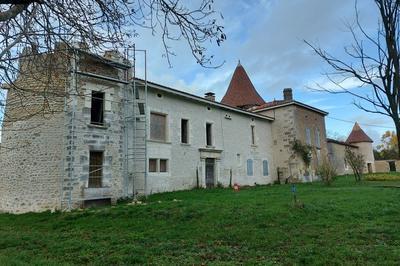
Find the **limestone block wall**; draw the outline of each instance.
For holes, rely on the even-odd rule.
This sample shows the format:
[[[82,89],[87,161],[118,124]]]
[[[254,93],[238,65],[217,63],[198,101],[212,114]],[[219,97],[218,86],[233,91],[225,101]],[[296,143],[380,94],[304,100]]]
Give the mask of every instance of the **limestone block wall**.
[[[61,185],[61,181],[63,177],[63,152],[64,124],[63,113],[59,113],[54,115],[43,117],[37,116],[27,121],[19,121],[5,127],[2,136],[2,148],[0,151],[0,211],[19,213],[33,211],[39,211],[49,209],[58,209],[60,205]]]
[[[3,127],[2,146],[0,153],[0,211],[15,212],[41,211],[49,209],[64,209],[82,206],[84,200],[110,197],[113,201],[127,195],[123,171],[124,167],[123,134],[123,101],[125,85],[71,74],[70,71],[76,63],[73,56],[67,58],[64,49],[62,53],[57,51],[53,54],[35,55],[36,61],[22,62],[22,72],[16,83],[20,88],[26,88],[21,95],[21,90],[10,90],[7,96],[6,116]],[[104,150],[103,173],[103,187],[99,189],[87,189],[89,170],[89,150]],[[105,124],[102,128],[90,125],[91,90],[105,91],[104,116]],[[96,73],[122,79],[130,75],[105,64],[95,64]],[[79,65],[86,72],[94,69],[89,66],[85,67],[85,64],[93,64],[85,55]],[[60,63],[54,68],[49,68],[49,64]],[[42,65],[35,67],[34,62]]]
[[[274,141],[274,151],[276,164],[281,172],[284,180],[290,176],[308,181],[312,181],[316,176],[318,165],[328,155],[326,137],[325,121],[323,115],[299,106],[293,105],[286,106],[260,112],[260,113],[276,118],[272,125],[272,129]],[[306,128],[310,128],[311,146],[313,147],[312,154],[312,161],[309,169],[306,169],[303,161],[292,149],[294,139],[301,141],[304,145],[306,142]],[[320,147],[317,147],[316,136],[317,128],[320,135]]]
[[[295,138],[296,140],[295,115],[295,110],[294,106],[287,106],[287,107],[264,111],[259,113],[268,116],[275,118],[272,124],[272,133],[273,143],[274,159],[276,168],[271,171],[277,172],[279,167],[281,182],[291,176],[298,176],[297,169],[299,164],[301,164],[301,160],[293,153],[292,148],[292,143]]]
[[[127,190],[127,176],[124,170],[125,163],[124,136],[124,126],[125,117],[130,114],[124,114],[125,95],[128,85],[107,80],[91,77],[81,74],[71,74],[71,90],[76,92],[70,94],[67,100],[67,121],[68,127],[65,142],[66,163],[64,167],[65,175],[62,186],[63,187],[61,209],[82,207],[84,201],[111,198],[113,203],[120,198],[129,196]],[[97,74],[116,79],[126,80],[127,76],[124,70],[119,69],[91,60],[86,56],[78,58],[76,70]],[[89,188],[88,184],[89,176],[90,151],[103,151],[102,188]],[[104,92],[104,125],[91,125],[92,91]]]

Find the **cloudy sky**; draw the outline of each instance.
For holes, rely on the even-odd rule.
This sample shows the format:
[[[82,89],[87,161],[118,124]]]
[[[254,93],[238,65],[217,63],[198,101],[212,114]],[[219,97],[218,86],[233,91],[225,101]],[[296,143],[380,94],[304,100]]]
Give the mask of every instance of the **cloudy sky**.
[[[333,87],[322,74],[330,70],[312,51],[302,40],[306,40],[323,48],[335,55],[343,56],[343,47],[351,43],[351,36],[346,25],[355,21],[355,3],[351,0],[234,0],[217,0],[214,7],[224,15],[223,23],[228,40],[220,47],[213,45],[209,45],[209,54],[215,55],[215,65],[225,61],[222,67],[215,69],[206,69],[196,64],[184,42],[175,43],[173,47],[178,55],[172,58],[172,68],[162,56],[164,51],[158,37],[146,31],[141,32],[136,42],[137,47],[148,50],[148,76],[149,80],[193,93],[201,96],[207,91],[215,91],[218,101],[222,98],[228,86],[232,74],[239,60],[246,70],[256,88],[266,101],[282,98],[282,88],[293,87],[295,99],[322,109],[328,111],[329,115],[326,119],[327,131],[334,135],[345,136],[351,131],[353,123],[334,120],[358,121],[369,135],[377,142],[381,134],[387,129],[394,130],[393,125],[389,118],[362,112],[352,105],[353,100],[350,96],[341,94],[335,95],[311,91],[307,87],[315,87],[316,82],[329,88]],[[362,24],[368,32],[374,32],[377,27],[377,13],[373,1],[362,0],[357,3]],[[351,88],[357,86],[357,82],[346,82],[346,87]],[[138,65],[141,61],[139,56]]]

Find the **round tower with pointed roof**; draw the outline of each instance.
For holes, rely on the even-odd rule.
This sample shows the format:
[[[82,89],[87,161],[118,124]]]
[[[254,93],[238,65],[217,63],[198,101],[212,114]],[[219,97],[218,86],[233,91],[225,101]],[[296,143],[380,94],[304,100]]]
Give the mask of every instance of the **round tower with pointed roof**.
[[[346,143],[357,146],[358,148],[358,152],[364,156],[364,159],[366,163],[365,170],[365,172],[375,172],[375,161],[373,153],[373,147],[372,145],[373,141],[363,130],[357,122],[356,122],[353,127],[353,128],[346,141]]]
[[[234,72],[228,88],[224,96],[221,101],[221,103],[235,107],[246,109],[264,104],[265,102],[261,96],[258,93],[247,74],[244,68],[239,61],[237,66]]]

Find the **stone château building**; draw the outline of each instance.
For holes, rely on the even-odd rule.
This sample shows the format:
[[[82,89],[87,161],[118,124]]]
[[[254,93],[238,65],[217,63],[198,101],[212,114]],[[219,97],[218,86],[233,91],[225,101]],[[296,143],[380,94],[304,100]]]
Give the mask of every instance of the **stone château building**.
[[[166,191],[218,186],[267,184],[291,180],[311,181],[317,178],[316,168],[328,155],[324,117],[328,113],[295,100],[291,89],[283,90],[283,100],[265,101],[256,90],[242,65],[236,67],[227,91],[221,102],[217,102],[212,91],[201,97],[148,81],[134,78],[132,74],[132,64],[117,52],[110,51],[103,56],[92,54],[83,47],[74,49],[60,43],[53,53],[40,53],[34,50],[26,50],[20,65],[21,74],[12,86],[8,86],[6,113],[3,125],[2,145],[0,149],[0,211],[17,212],[40,211],[50,209],[64,210],[104,203],[114,202],[118,199]],[[295,139],[311,147],[311,163],[307,166],[302,159],[292,148]],[[21,99],[21,88],[27,88],[22,95],[25,99],[24,106],[14,104]]]

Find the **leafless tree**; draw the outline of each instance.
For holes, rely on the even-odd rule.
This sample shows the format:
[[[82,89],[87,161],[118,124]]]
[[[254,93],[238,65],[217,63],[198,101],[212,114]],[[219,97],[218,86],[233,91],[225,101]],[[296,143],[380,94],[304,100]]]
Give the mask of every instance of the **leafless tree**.
[[[349,26],[353,41],[351,45],[344,48],[345,53],[348,60],[337,57],[317,46],[305,41],[334,71],[331,73],[326,73],[327,78],[337,86],[340,90],[331,90],[320,86],[319,89],[333,93],[347,93],[354,97],[354,104],[360,109],[366,112],[379,114],[390,117],[393,121],[396,128],[398,139],[400,136],[400,120],[399,116],[400,98],[399,92],[400,86],[400,68],[399,39],[400,35],[399,30],[399,11],[400,1],[396,0],[374,0],[379,16],[379,20],[377,30],[374,34],[367,32],[361,24],[356,1],[356,20],[354,25]],[[343,86],[343,82],[349,79],[355,79],[361,84],[359,89],[348,89]]]
[[[120,47],[132,47],[139,28],[144,28],[160,36],[160,42],[164,44],[165,53],[168,63],[174,52],[170,42],[181,40],[185,41],[189,47],[197,63],[206,67],[213,67],[212,56],[207,53],[207,47],[208,43],[219,45],[226,39],[223,28],[218,21],[223,17],[214,10],[213,0],[200,0],[195,4],[187,1],[175,0],[18,0],[0,0],[0,85],[12,84],[21,73],[18,62],[26,56],[22,52],[24,48],[31,47],[39,53],[47,53],[55,49],[57,43],[61,42],[69,44],[76,42],[84,42],[92,52],[99,52]],[[5,94],[0,90],[0,122],[5,103]],[[21,102],[24,102],[24,90],[30,88],[18,88],[21,92]]]

